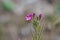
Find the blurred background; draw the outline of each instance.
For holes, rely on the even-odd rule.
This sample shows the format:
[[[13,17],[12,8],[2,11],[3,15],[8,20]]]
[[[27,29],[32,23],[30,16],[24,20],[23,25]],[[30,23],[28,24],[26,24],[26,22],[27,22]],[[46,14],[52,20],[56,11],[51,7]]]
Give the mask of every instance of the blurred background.
[[[34,31],[34,29],[31,23],[26,24],[25,22],[25,18],[26,14],[30,13],[31,12],[35,13],[37,16],[41,13],[43,14],[43,17],[41,23],[42,28],[43,26],[42,32],[41,36],[42,34],[42,40],[60,40],[60,0],[0,0],[0,40],[32,40],[32,32],[30,31]]]

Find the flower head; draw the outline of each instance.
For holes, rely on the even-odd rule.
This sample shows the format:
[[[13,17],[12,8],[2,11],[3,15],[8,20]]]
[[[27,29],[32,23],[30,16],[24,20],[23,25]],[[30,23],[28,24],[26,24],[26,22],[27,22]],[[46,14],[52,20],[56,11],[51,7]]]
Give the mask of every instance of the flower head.
[[[39,19],[41,19],[42,15],[43,14],[39,14]]]
[[[18,40],[21,40],[19,37]]]
[[[34,13],[30,13],[26,15],[25,20],[28,21],[32,20],[32,18],[33,18],[35,14]]]

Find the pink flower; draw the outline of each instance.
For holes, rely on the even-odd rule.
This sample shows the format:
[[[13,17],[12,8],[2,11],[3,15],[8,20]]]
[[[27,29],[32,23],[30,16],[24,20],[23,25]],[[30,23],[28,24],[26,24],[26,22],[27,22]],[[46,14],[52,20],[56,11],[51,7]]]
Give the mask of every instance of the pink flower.
[[[18,40],[21,40],[19,37]]]
[[[35,14],[34,13],[30,13],[26,15],[25,20],[28,21],[32,20],[32,18],[33,18]]]
[[[39,14],[39,19],[41,19],[42,15],[43,14]]]

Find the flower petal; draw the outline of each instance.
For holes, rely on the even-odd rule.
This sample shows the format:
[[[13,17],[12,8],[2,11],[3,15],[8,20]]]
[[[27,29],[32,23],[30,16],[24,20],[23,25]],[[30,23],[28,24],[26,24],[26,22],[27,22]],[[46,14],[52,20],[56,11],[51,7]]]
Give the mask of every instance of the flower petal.
[[[26,21],[32,20],[32,18],[33,18],[35,14],[34,13],[31,13],[27,14],[27,16],[25,18]]]
[[[41,19],[42,15],[43,14],[39,14],[39,19]]]

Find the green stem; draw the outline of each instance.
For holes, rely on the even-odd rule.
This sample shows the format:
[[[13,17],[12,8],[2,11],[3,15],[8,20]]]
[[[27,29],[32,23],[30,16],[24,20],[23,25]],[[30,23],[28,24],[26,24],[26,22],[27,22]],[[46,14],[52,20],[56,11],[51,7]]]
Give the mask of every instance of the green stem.
[[[41,40],[41,30],[42,30],[40,25],[39,24],[39,20],[38,19],[36,20],[37,19],[33,20],[33,24],[35,31],[35,35],[33,32],[33,35],[32,40]]]

